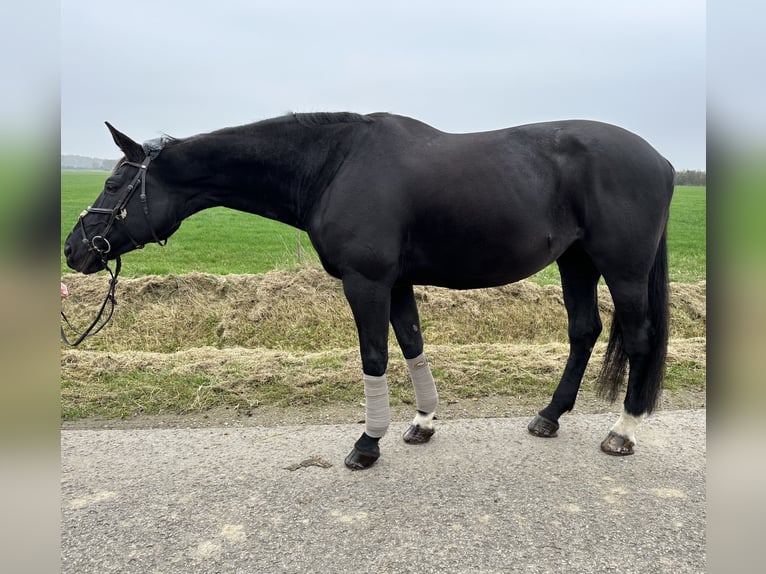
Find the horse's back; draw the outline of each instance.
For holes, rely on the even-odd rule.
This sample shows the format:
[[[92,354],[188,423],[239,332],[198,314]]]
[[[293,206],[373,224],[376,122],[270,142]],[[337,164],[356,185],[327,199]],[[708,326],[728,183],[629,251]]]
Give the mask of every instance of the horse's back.
[[[396,267],[402,280],[464,288],[508,283],[530,275],[557,259],[573,242],[595,233],[612,238],[612,226],[625,226],[626,218],[639,218],[639,224],[627,234],[660,233],[658,220],[665,218],[672,188],[672,167],[647,143],[635,134],[609,124],[580,120],[539,123],[486,132],[455,134],[439,131],[415,119],[377,113],[365,139],[325,200],[322,225],[330,227],[334,236],[330,243],[343,251],[356,250],[365,260]]]
[[[615,125],[591,120],[567,120],[529,124],[486,132],[460,133],[443,132],[412,118],[388,114],[376,114],[377,130],[369,142],[372,152],[367,159],[369,168],[381,161],[387,169],[395,168],[401,182],[410,185],[409,191],[414,193],[449,180],[455,185],[442,185],[442,192],[472,193],[474,200],[481,200],[482,185],[491,200],[496,198],[494,191],[499,186],[510,194],[516,186],[531,191],[523,193],[527,200],[535,190],[539,192],[554,180],[558,188],[589,190],[594,193],[602,189],[626,198],[638,195],[645,201],[649,195],[655,195],[660,202],[669,201],[673,185],[674,171],[670,163],[645,140],[636,134]]]

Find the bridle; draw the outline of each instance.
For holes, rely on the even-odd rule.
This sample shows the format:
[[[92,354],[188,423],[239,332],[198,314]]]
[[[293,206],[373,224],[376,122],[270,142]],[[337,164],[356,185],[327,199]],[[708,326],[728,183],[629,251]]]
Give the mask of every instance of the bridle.
[[[160,153],[164,141],[160,140],[158,145],[154,140],[143,145],[146,155],[142,162],[123,161],[120,165],[128,165],[138,168],[137,172],[124,190],[113,208],[88,207],[80,213],[78,223],[81,229],[84,243],[101,258],[102,263],[110,275],[108,291],[99,311],[87,329],[71,343],[67,338],[62,324],[61,331],[61,341],[70,346],[78,346],[86,337],[97,334],[111,320],[116,303],[115,291],[121,267],[121,257],[117,255],[114,272],[108,265],[108,255],[112,248],[107,236],[114,225],[125,220],[127,216],[127,206],[136,191],[140,188],[139,197],[145,218],[154,242],[164,247],[167,243],[167,238],[163,240],[159,239],[151,223],[146,192],[146,172],[151,161]],[[92,213],[110,216],[102,232],[89,239],[83,221],[86,216]],[[136,249],[142,249],[144,245],[138,243],[126,229],[126,233]],[[64,321],[69,327],[73,327],[62,310],[61,314]],[[108,306],[109,308],[106,318],[102,318]]]
[[[142,162],[123,161],[121,165],[127,165],[139,168],[132,180],[127,186],[113,208],[103,208],[89,206],[81,212],[78,220],[83,236],[83,243],[87,244],[91,250],[99,254],[104,261],[112,246],[106,238],[113,225],[126,219],[127,215],[127,205],[136,191],[140,189],[139,197],[145,218],[154,241],[162,246],[166,245],[167,239],[163,240],[159,239],[151,223],[146,190],[146,172],[151,161],[158,155],[160,150],[151,149]],[[103,231],[89,239],[85,230],[84,217],[91,213],[108,215],[109,219]],[[137,242],[126,229],[129,238],[133,244],[134,248],[140,249],[145,246]]]

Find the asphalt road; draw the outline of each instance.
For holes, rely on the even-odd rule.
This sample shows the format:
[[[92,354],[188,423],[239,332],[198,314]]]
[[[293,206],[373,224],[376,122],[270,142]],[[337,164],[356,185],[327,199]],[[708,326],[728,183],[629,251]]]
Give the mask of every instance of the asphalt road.
[[[634,457],[612,458],[597,449],[616,415],[565,415],[557,439],[539,439],[526,433],[527,419],[441,420],[430,444],[410,447],[399,439],[408,424],[395,422],[381,444],[383,455],[372,469],[351,473],[342,462],[362,425],[329,425],[296,427],[62,431],[62,572],[79,574],[134,573],[251,573],[478,572],[591,573],[705,572],[706,470],[705,410],[658,412],[644,423]]]

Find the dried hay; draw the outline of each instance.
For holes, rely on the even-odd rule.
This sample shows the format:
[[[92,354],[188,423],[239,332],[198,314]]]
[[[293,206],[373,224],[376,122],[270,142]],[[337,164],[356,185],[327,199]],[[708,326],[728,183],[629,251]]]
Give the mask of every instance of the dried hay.
[[[213,275],[200,273],[120,279],[117,293],[118,303],[113,324],[82,345],[84,349],[133,350],[168,352],[205,346],[259,348],[305,351],[353,347],[357,342],[353,320],[339,283],[319,269],[308,268],[295,271],[276,271],[261,275]],[[561,288],[557,286],[539,286],[526,280],[498,288],[457,291],[434,287],[415,287],[424,336],[428,344],[538,343],[567,341],[567,324]],[[671,284],[671,338],[681,338],[706,336],[705,282],[695,284]],[[72,321],[84,326],[94,313],[107,287],[104,276],[66,276],[71,296],[61,304]],[[606,338],[613,308],[608,289],[602,286],[599,290],[599,306]]]

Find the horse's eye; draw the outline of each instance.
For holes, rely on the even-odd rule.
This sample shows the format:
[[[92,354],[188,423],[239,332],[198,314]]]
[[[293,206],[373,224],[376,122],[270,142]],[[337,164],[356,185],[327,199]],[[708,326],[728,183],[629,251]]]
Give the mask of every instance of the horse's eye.
[[[107,180],[105,184],[105,190],[108,192],[114,192],[117,188],[117,186],[112,182],[108,180]]]

